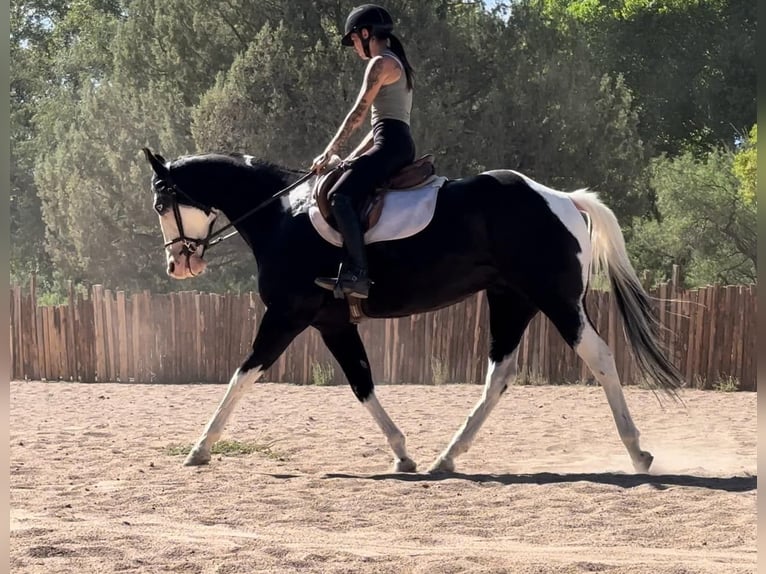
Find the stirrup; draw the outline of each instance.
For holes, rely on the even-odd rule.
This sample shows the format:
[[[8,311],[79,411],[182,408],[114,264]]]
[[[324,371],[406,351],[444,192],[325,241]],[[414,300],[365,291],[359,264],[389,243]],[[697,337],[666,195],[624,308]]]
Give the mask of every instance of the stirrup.
[[[315,284],[327,290],[333,291],[335,298],[342,299],[347,296],[352,298],[361,299],[367,299],[369,295],[369,287],[372,283],[368,280],[366,280],[367,284],[364,289],[358,289],[358,285],[353,287],[344,285],[342,280],[338,278],[320,277],[315,279]]]
[[[347,296],[351,298],[360,299],[367,299],[369,294],[369,289],[372,283],[367,276],[366,271],[354,269],[354,271],[349,270],[348,266],[340,265],[338,276],[334,278],[326,277],[320,277],[315,279],[315,284],[325,289],[333,291],[335,298],[342,299]]]

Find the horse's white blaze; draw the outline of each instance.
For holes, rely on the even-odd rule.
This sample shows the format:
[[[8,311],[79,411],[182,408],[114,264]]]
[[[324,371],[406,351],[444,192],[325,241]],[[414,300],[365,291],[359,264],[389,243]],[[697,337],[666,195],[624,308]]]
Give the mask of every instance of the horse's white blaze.
[[[249,384],[256,382],[263,374],[262,368],[258,367],[244,372],[237,369],[232,378],[221,402],[199,439],[185,461],[186,465],[204,464],[210,460],[210,450],[213,444],[219,440],[227,421],[232,413],[234,408],[247,390]]]
[[[194,207],[183,205],[178,205],[179,211],[185,236],[190,239],[202,240],[207,237],[210,226],[217,216],[217,211],[211,211],[208,215],[202,210]],[[167,210],[159,217],[164,243],[167,243],[177,238],[181,235],[174,215],[173,210]],[[180,241],[167,248],[168,255],[173,254],[179,254],[181,247]]]
[[[381,405],[373,392],[363,402],[363,404],[385,435],[388,443],[399,461],[406,461],[410,460],[407,454],[405,444],[405,438],[403,434],[391,419]]]
[[[431,469],[436,471],[441,470],[450,471],[454,469],[453,459],[467,451],[470,447],[478,431],[498,402],[503,392],[517,373],[517,365],[518,349],[515,350],[498,363],[490,360],[482,397],[468,416],[465,422],[455,435],[446,449],[439,457]]]

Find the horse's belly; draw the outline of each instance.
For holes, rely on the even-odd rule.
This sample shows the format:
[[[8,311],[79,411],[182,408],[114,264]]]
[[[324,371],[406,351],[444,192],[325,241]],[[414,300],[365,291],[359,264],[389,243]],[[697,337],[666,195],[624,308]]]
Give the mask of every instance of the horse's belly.
[[[385,273],[376,271],[371,267],[373,286],[369,298],[365,303],[365,312],[372,317],[389,317],[404,316],[436,310],[457,303],[470,296],[485,289],[496,281],[498,271],[493,267],[482,265],[465,265],[455,262],[442,261],[435,265],[428,266],[417,271],[404,268],[388,268]]]

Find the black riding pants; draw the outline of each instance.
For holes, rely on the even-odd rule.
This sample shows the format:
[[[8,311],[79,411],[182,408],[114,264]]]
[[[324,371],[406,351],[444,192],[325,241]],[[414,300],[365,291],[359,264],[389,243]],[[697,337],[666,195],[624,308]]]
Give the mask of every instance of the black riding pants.
[[[377,187],[404,167],[414,161],[415,155],[415,147],[408,124],[394,119],[384,119],[373,125],[373,146],[353,162],[351,168],[341,176],[335,185],[332,192],[334,197],[343,196],[350,198],[357,214],[359,213],[366,199]]]

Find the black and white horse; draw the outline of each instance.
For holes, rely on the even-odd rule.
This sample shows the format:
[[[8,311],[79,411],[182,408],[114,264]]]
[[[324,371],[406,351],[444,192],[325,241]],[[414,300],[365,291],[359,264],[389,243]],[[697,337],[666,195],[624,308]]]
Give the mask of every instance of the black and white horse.
[[[629,413],[610,349],[597,333],[583,306],[592,264],[606,270],[638,365],[649,384],[674,396],[682,378],[658,345],[658,325],[649,300],[628,259],[622,234],[614,214],[593,193],[582,189],[568,194],[553,190],[511,170],[497,170],[446,182],[440,190],[431,222],[412,237],[368,245],[370,276],[374,282],[368,299],[361,304],[365,315],[374,318],[396,317],[425,312],[451,305],[481,290],[486,291],[491,339],[488,370],[483,395],[429,471],[453,472],[456,457],[467,451],[480,428],[517,372],[517,347],[530,320],[541,310],[552,322],[563,337],[588,366],[603,387],[620,436],[637,471],[646,473],[654,458],[639,446],[639,433]],[[170,275],[183,280],[204,270],[203,254],[218,214],[224,213],[251,248],[257,262],[259,292],[266,308],[250,353],[234,373],[223,399],[184,464],[205,464],[234,407],[247,388],[269,368],[297,335],[308,327],[316,328],[343,370],[354,393],[381,428],[395,456],[395,471],[413,472],[417,467],[405,449],[405,438],[376,398],[371,370],[356,325],[350,322],[348,303],[314,284],[315,277],[335,275],[343,252],[318,235],[308,216],[310,180],[279,200],[263,205],[271,196],[300,179],[302,174],[244,156],[207,154],[182,158],[170,162],[144,149],[153,170],[154,208],[159,214]],[[238,219],[263,204],[261,211]]]

